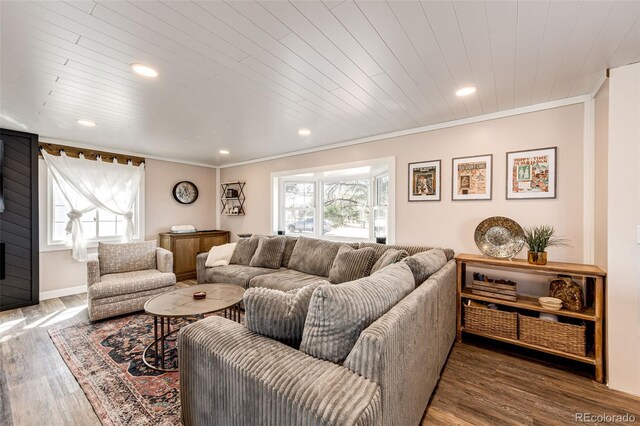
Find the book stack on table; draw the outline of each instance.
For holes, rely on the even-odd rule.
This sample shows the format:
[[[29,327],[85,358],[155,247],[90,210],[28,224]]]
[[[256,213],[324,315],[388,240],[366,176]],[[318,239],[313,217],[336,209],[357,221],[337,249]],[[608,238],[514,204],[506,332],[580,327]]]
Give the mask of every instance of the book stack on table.
[[[481,274],[474,273],[471,288],[473,294],[476,295],[511,301],[517,301],[516,283],[509,280],[492,279]]]

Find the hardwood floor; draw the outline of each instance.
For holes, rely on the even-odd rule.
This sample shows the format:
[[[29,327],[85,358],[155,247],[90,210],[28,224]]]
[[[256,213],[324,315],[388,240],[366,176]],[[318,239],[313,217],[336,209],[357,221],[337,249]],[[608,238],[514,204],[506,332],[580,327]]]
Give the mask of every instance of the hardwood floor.
[[[562,425],[573,423],[576,411],[611,415],[629,413],[635,415],[636,422],[640,422],[640,399],[607,388],[579,375],[532,360],[486,349],[476,343],[455,344],[436,391],[423,419],[423,425],[494,425],[498,424],[525,425],[545,424]],[[68,325],[87,320],[85,293],[43,301],[40,305],[0,313],[0,425],[101,425],[83,392],[48,336],[47,329],[59,325]],[[193,280],[178,284],[182,286],[193,284]]]

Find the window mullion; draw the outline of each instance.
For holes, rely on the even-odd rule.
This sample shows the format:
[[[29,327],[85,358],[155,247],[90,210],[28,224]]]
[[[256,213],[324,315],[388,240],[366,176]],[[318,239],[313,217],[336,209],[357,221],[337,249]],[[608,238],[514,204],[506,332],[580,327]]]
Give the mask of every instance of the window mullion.
[[[318,179],[315,184],[317,194],[316,195],[316,210],[315,215],[317,222],[315,228],[315,233],[317,237],[325,236],[324,235],[324,182]]]

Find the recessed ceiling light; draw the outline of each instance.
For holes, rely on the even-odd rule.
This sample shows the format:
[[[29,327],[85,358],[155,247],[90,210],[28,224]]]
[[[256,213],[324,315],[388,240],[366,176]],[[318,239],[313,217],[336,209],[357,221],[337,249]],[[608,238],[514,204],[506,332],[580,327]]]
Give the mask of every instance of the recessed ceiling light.
[[[229,153],[229,151],[227,150],[220,150],[219,153],[223,155],[228,155]]]
[[[132,68],[134,72],[145,77],[156,77],[158,76],[158,72],[154,69],[150,67],[140,64],[132,64],[131,67]]]
[[[77,122],[78,124],[89,127],[95,127],[96,125],[97,124],[93,121],[84,119],[78,119]]]
[[[311,131],[308,129],[300,129],[298,132],[299,135],[302,136],[307,136],[311,134]]]
[[[476,92],[476,87],[470,86],[472,87],[468,87],[462,88],[456,91],[456,95],[460,97],[467,96],[472,94]]]

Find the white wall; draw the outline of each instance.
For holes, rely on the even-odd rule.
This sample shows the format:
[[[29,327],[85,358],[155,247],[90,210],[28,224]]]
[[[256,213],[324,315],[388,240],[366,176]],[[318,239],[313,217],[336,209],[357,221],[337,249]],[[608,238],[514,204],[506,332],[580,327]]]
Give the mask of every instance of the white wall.
[[[146,240],[158,239],[158,233],[168,231],[170,226],[180,224],[191,224],[200,229],[214,229],[216,219],[216,169],[164,161],[145,159],[145,230],[143,234]],[[77,262],[72,259],[70,250],[61,250],[57,251],[40,251],[40,287],[41,299],[76,293],[86,288],[86,264]],[[199,190],[199,197],[196,202],[190,205],[181,205],[172,198],[173,185],[182,180],[194,181]],[[46,232],[46,173],[40,177],[40,228],[42,233]],[[88,249],[89,253],[95,252],[95,249]]]
[[[608,316],[607,320],[608,346],[609,384],[612,388],[640,395],[640,248],[637,231],[640,221],[640,63],[611,70],[609,93],[608,178],[607,246],[608,250],[607,259],[608,266],[607,293]]]
[[[570,239],[572,247],[550,249],[550,259],[555,260],[581,262],[583,258],[583,153],[584,112],[583,103],[567,106],[455,127],[381,140],[373,142],[221,169],[221,181],[246,181],[246,216],[221,216],[221,229],[231,230],[233,239],[240,233],[270,233],[274,231],[269,220],[271,173],[386,157],[396,157],[396,242],[400,244],[426,244],[453,248],[458,252],[479,252],[473,240],[474,229],[480,221],[490,216],[501,215],[510,217],[524,226],[552,223],[560,234]],[[547,147],[558,146],[558,198],[551,200],[506,200],[506,152]],[[451,201],[451,158],[493,153],[493,201]],[[442,202],[408,202],[408,162],[442,159]],[[520,257],[526,256],[524,249]]]

